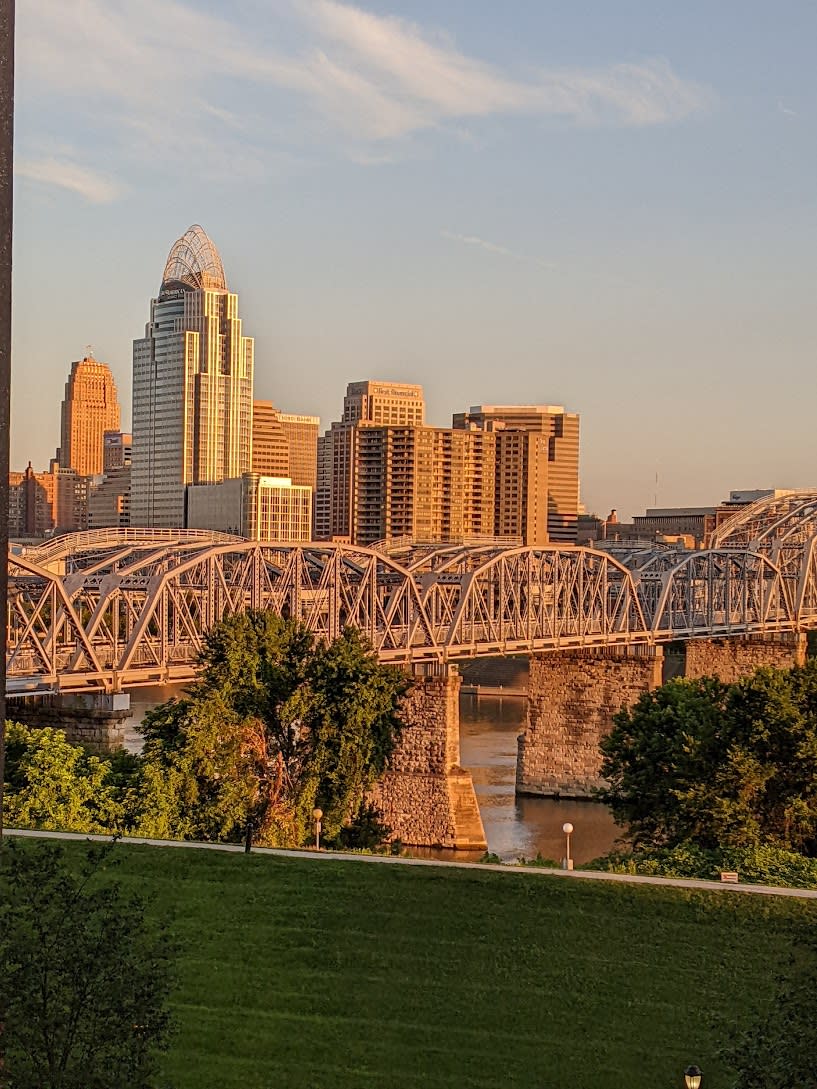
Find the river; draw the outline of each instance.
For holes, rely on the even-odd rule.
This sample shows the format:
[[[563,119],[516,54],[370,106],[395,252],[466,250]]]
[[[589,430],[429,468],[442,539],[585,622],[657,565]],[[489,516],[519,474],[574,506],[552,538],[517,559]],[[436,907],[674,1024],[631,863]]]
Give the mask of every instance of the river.
[[[567,821],[572,822],[571,854],[578,864],[610,851],[619,832],[608,809],[598,803],[515,796],[515,773],[518,735],[524,727],[526,700],[516,697],[505,698],[462,695],[460,707],[461,764],[472,774],[489,850],[504,861],[515,861],[521,857],[532,859],[537,856],[557,860],[563,858],[565,841],[561,826]],[[131,693],[133,716],[126,730],[126,748],[137,752],[141,745],[141,737],[135,727],[149,708],[183,691],[178,686],[137,689]],[[416,849],[411,854],[449,859],[478,859],[482,853]]]
[[[620,831],[615,824],[609,809],[595,802],[558,800],[532,797],[515,797],[515,778],[518,736],[525,723],[526,700],[516,697],[505,698],[462,695],[460,707],[461,765],[471,772],[490,852],[497,855],[504,861],[515,861],[521,857],[532,859],[538,855],[559,861],[564,855],[565,839],[561,826],[568,820],[574,827],[571,842],[571,856],[580,864],[610,851]]]

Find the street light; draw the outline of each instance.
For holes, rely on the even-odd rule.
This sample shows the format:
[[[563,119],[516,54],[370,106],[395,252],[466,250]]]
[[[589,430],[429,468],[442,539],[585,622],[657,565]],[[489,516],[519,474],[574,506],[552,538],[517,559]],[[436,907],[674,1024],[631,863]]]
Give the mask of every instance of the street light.
[[[323,815],[323,811],[319,808],[313,808],[313,817],[315,821],[315,844],[316,850],[320,850],[321,819]]]
[[[688,1067],[684,1072],[686,1089],[699,1089],[702,1081],[702,1072],[698,1066],[693,1064]]]
[[[566,836],[566,857],[563,859],[562,868],[566,870],[573,870],[573,861],[570,855],[570,836],[574,829],[573,825],[569,822],[565,822],[562,829]]]

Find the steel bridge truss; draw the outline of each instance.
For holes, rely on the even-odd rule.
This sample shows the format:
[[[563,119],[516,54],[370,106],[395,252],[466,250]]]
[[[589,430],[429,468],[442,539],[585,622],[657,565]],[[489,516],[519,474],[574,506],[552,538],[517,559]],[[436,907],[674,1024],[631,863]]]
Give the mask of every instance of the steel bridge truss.
[[[334,544],[278,545],[187,532],[103,531],[60,538],[25,556],[9,556],[8,692],[102,690],[192,679],[205,633],[226,615],[249,608],[266,608],[304,622],[319,639],[331,641],[348,625],[360,629],[386,663],[443,663],[481,655],[659,643],[679,638],[787,632],[817,626],[817,493],[798,493],[797,502],[767,504],[764,512],[743,512],[715,548],[699,551],[660,549],[621,551],[563,547],[501,549],[495,546],[404,549],[397,558],[374,549]]]

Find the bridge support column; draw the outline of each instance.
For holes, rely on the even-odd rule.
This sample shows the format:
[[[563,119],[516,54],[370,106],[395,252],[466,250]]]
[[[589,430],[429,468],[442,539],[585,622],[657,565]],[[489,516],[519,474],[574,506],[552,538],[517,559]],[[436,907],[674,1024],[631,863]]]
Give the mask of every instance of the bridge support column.
[[[409,845],[443,847],[467,850],[485,850],[487,845],[470,773],[460,767],[459,716],[459,694],[461,679],[455,667],[449,667],[443,675],[418,677],[404,699],[403,708],[404,731],[388,769],[376,785],[372,797],[383,813],[385,822],[393,829],[394,837]]]
[[[123,748],[125,739],[124,728],[125,722],[131,715],[129,695],[120,693],[99,693],[92,693],[34,696],[7,699],[7,718],[30,726],[59,728],[64,731],[68,740],[100,752],[110,752]]]
[[[661,648],[637,647],[631,648],[558,652],[531,656],[526,727],[518,740],[516,794],[569,798],[590,798],[594,790],[604,785],[600,775],[601,759],[598,742],[611,731],[613,714],[637,700],[640,695],[661,686],[663,655]]]
[[[764,666],[785,669],[804,664],[806,655],[806,636],[802,633],[781,633],[768,636],[745,636],[716,639],[701,639],[672,644],[667,648],[665,678],[682,677],[692,679],[713,675],[725,683],[732,683]]]

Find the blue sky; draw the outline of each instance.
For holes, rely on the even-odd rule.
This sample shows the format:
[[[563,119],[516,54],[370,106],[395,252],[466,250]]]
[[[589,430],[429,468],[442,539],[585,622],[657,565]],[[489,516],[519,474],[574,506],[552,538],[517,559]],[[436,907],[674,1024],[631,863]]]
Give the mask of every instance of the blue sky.
[[[347,381],[371,377],[423,383],[430,422],[450,426],[451,414],[476,403],[558,402],[582,414],[582,489],[587,508],[629,515],[650,505],[715,503],[732,488],[817,484],[814,380],[817,265],[817,4],[804,2],[616,0],[414,0],[352,4],[326,0],[18,0],[12,463],[45,466],[59,438],[59,405],[69,365],[89,344],[115,371],[126,423],[130,416],[131,340],[141,335],[170,245],[193,222],[201,222],[219,248],[248,333],[256,338],[256,393],[289,410],[337,419]]]

